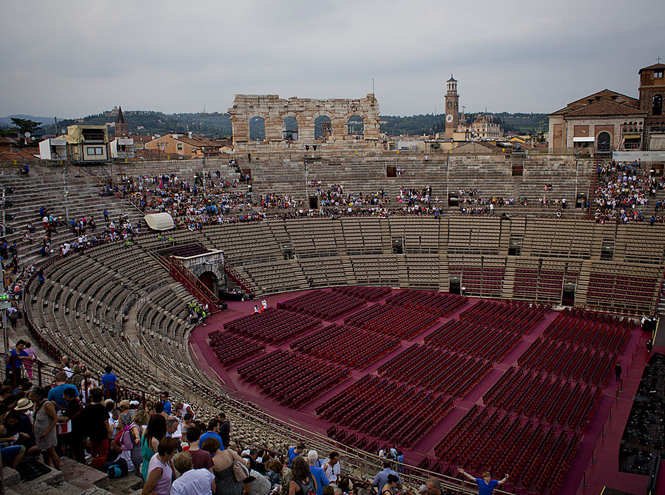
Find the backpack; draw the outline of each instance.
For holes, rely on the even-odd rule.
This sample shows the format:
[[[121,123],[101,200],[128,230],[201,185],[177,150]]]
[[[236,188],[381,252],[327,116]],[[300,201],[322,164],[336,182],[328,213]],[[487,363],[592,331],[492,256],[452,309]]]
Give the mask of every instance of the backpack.
[[[127,461],[123,458],[119,458],[114,461],[106,463],[102,468],[102,472],[107,473],[110,479],[114,479],[122,477],[128,475],[128,466]]]
[[[128,425],[118,432],[114,438],[111,443],[111,449],[117,452],[132,450],[132,444],[130,431],[133,425]]]
[[[299,487],[300,489],[301,495],[317,495],[316,489],[314,488],[313,483],[313,479],[310,474],[310,481],[306,484],[304,484],[297,480],[294,480]]]

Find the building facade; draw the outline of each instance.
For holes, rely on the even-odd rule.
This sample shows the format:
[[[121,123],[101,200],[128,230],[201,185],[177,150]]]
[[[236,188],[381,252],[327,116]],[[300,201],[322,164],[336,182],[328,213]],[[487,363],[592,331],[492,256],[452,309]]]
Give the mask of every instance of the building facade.
[[[640,69],[639,98],[635,98],[606,89],[572,102],[565,107],[549,115],[549,152],[559,152],[578,151],[602,154],[620,151],[656,151],[665,150],[665,116],[663,112],[663,98],[665,94],[665,64],[657,64]]]

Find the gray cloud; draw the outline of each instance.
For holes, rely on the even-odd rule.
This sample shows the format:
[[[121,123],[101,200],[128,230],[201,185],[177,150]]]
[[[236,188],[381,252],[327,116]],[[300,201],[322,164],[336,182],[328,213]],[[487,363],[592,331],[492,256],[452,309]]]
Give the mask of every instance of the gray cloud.
[[[452,72],[458,80],[462,104],[469,110],[553,112],[573,100],[607,87],[636,97],[638,84],[637,71],[663,55],[662,21],[665,5],[657,0],[626,2],[615,0],[600,1],[520,2],[516,0],[463,2],[427,0],[404,1],[344,0],[325,4],[311,1],[191,1],[71,1],[64,4],[50,1],[4,2],[0,27],[3,33],[0,114],[25,113],[71,117],[97,113],[121,102],[125,109],[147,109],[175,112],[226,110],[237,93],[266,93],[304,97],[361,97],[372,91],[373,77],[382,113],[404,115],[442,111],[445,82]]]

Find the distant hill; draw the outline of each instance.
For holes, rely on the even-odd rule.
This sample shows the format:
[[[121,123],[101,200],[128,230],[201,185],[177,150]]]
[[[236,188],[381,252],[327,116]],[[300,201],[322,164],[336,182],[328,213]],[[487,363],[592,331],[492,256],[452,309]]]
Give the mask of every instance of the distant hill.
[[[162,135],[169,132],[185,133],[189,132],[211,138],[228,138],[232,136],[232,125],[228,114],[216,113],[212,114],[190,113],[168,114],[151,111],[125,111],[124,113],[130,132],[150,135],[157,134]],[[396,116],[381,116],[381,131],[391,135],[430,135],[445,131],[445,114],[428,114],[402,117]],[[546,114],[524,113],[504,113],[491,114],[505,131],[535,134],[547,131],[548,122]],[[110,124],[116,121],[115,117],[108,114],[101,113],[80,119],[67,119],[59,120],[58,125],[60,132],[68,126],[76,123],[97,124]],[[20,118],[26,118],[43,123],[43,131],[48,134],[54,134],[53,118],[19,115]],[[473,122],[478,114],[466,114],[467,122]],[[0,119],[0,126],[6,121],[11,126],[11,118],[17,115]]]
[[[211,138],[223,138],[232,136],[232,125],[228,114],[203,114],[197,113],[165,114],[161,112],[145,111],[123,111],[130,133],[147,134],[158,134],[162,135],[171,132],[184,133],[189,132]],[[74,120],[64,120],[57,122],[60,131],[70,125],[79,123],[92,124],[110,124],[115,122],[116,117],[103,114],[97,114]],[[46,133],[54,133],[54,125],[45,126]]]
[[[381,116],[381,131],[391,135],[432,135],[445,130],[445,114],[428,114],[403,117]],[[504,130],[522,134],[535,134],[546,132],[548,128],[547,114],[525,113],[518,113],[512,114],[504,112],[503,113],[489,114],[494,116],[494,121],[500,124]],[[466,114],[467,122],[472,123],[479,114]]]

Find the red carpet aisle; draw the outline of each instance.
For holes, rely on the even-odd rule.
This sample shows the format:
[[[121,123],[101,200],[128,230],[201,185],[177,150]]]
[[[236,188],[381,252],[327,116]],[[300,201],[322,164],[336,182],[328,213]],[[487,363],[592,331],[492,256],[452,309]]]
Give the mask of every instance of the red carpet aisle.
[[[650,356],[646,350],[645,344],[649,336],[640,332],[634,332],[620,360],[623,371],[623,390],[619,392],[617,401],[617,385],[614,377],[611,378],[601,403],[587,432],[585,440],[566,478],[564,487],[571,487],[566,493],[573,493],[574,483],[581,478],[577,495],[593,495],[600,494],[604,486],[628,492],[637,495],[646,494],[648,477],[635,474],[619,472],[619,453],[621,446],[621,439],[626,426],[642,374]],[[663,352],[664,347],[654,347],[651,355],[657,352]],[[585,478],[587,487],[581,486]]]

